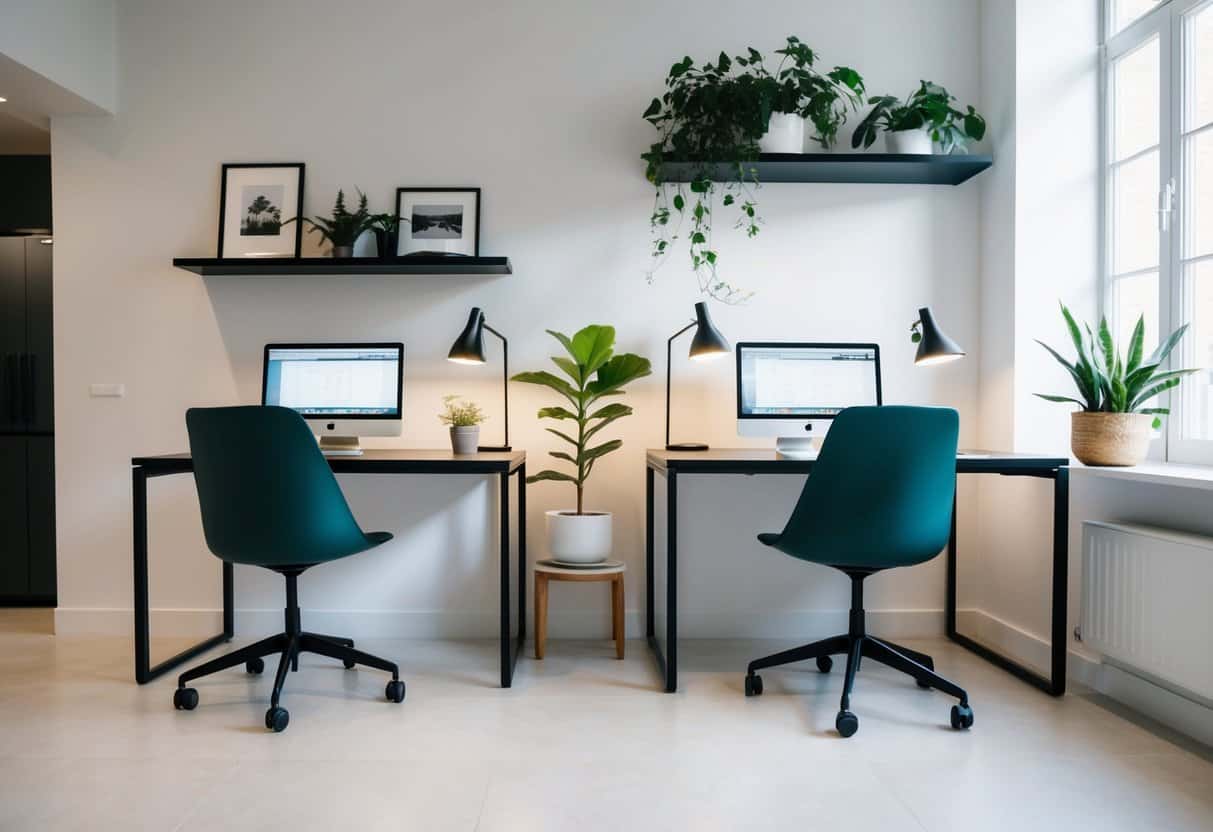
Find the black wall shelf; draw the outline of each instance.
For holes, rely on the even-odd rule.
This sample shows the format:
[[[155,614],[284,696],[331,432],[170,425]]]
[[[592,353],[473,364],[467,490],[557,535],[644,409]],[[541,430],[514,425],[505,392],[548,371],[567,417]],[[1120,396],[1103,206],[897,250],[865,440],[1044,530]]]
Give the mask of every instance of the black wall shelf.
[[[471,257],[413,256],[387,260],[374,258],[286,257],[242,258],[174,258],[173,266],[205,276],[300,276],[315,275],[338,276],[371,276],[378,275],[411,276],[474,275],[487,276],[512,274],[512,267],[508,257]]]
[[[762,154],[756,162],[746,164],[756,169],[759,183],[845,183],[959,185],[992,165],[992,158],[988,155],[928,155],[869,153],[815,153],[811,154]],[[664,180],[671,182],[687,182],[703,166],[699,163],[674,162],[663,165]],[[732,164],[709,165],[709,174],[714,181],[729,181],[736,178],[737,166]]]

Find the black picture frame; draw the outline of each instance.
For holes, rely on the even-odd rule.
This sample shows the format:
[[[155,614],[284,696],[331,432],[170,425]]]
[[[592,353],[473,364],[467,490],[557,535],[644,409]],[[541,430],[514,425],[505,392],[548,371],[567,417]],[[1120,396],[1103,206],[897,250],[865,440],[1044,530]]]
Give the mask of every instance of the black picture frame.
[[[227,193],[230,170],[271,169],[295,168],[298,172],[296,208],[294,224],[295,228],[293,255],[277,255],[297,258],[301,257],[305,174],[305,164],[301,162],[291,162],[289,163],[223,163],[221,167],[221,180],[219,208],[218,235],[216,257],[225,258],[224,253]],[[242,259],[254,255],[232,255],[227,259]]]
[[[480,253],[480,222],[482,203],[481,187],[398,187],[396,191],[395,204],[395,211],[400,223],[397,238],[397,250],[394,254],[400,257],[407,257],[411,255],[433,254],[452,256],[467,256],[478,257]],[[474,236],[471,253],[461,252],[436,252],[430,251],[400,252],[400,247],[406,238],[404,222],[406,218],[401,212],[402,197],[407,193],[447,193],[474,194],[475,202],[475,215],[473,224]],[[413,228],[411,215],[407,220],[409,224],[408,229]]]

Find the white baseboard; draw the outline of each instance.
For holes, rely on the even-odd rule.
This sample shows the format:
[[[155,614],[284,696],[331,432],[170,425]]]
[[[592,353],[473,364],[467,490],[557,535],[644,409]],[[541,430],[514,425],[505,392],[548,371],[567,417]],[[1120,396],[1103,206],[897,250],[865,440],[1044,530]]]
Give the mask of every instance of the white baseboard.
[[[360,638],[493,638],[499,630],[496,610],[462,612],[439,610],[406,611],[305,609],[303,619],[308,630]],[[680,613],[680,636],[686,638],[795,638],[807,641],[846,631],[847,610],[725,613],[691,610]],[[55,612],[55,632],[63,635],[132,636],[134,615],[130,609],[59,608]],[[871,630],[892,639],[939,637],[943,632],[943,613],[939,610],[869,610],[868,621]],[[215,609],[158,609],[151,610],[151,630],[156,637],[203,638],[221,630],[221,613]],[[608,611],[550,611],[548,627],[550,638],[605,638],[611,630]],[[235,614],[235,631],[240,638],[266,635],[282,630],[282,609],[238,609]],[[626,631],[630,639],[644,637],[644,610],[633,609],[626,612]]]
[[[957,611],[957,630],[1045,676],[1049,676],[1051,664],[1051,647],[1049,641],[982,610],[974,609],[962,609]],[[1067,679],[1093,687],[1100,667],[1099,662],[1068,647],[1067,662]]]

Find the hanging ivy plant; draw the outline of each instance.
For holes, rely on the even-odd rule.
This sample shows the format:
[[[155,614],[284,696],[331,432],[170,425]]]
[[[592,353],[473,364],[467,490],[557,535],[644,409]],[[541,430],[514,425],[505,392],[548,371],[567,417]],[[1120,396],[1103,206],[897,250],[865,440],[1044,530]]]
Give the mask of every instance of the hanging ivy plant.
[[[714,212],[718,206],[736,211],[734,226],[751,238],[757,235],[763,222],[757,211],[756,191],[760,185],[753,162],[759,157],[759,139],[766,133],[772,112],[795,113],[810,120],[816,131],[812,139],[827,148],[832,145],[848,111],[861,105],[864,87],[860,74],[844,66],[823,74],[813,68],[817,56],[796,37],[789,37],[784,47],[775,52],[783,57],[774,72],[768,71],[761,53],[750,47],[745,55],[731,58],[722,51],[716,61],[697,66],[689,55],[672,66],[665,81],[666,93],[652,102],[642,116],[661,133],[642,157],[647,163],[646,175],[656,188],[651,218],[653,267],[647,272],[650,282],[681,237],[687,240],[691,264],[702,292],[727,303],[741,303],[751,295],[719,276],[717,251],[713,243]],[[691,174],[685,182],[668,182],[662,171],[668,162],[691,162]],[[689,220],[689,228],[683,233],[683,223]]]

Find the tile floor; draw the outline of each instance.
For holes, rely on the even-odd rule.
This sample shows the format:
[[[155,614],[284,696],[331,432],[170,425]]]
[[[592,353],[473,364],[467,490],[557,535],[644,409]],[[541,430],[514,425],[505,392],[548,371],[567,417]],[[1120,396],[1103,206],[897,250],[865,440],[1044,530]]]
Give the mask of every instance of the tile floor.
[[[616,662],[609,642],[552,642],[545,662],[521,658],[512,690],[495,688],[494,642],[366,641],[363,647],[400,660],[409,688],[400,707],[383,700],[384,675],[309,656],[288,682],[289,729],[275,736],[261,727],[271,679],[230,672],[197,683],[202,702],[194,713],[171,708],[172,677],[135,686],[129,641],[52,637],[32,627],[3,627],[0,622],[0,754],[0,830],[270,830],[779,830],[1213,830],[1213,754],[1125,716],[1101,699],[1080,693],[1053,700],[945,641],[910,644],[933,654],[941,671],[969,687],[977,721],[971,732],[954,732],[946,725],[951,701],[871,663],[860,675],[852,708],[861,719],[859,734],[844,741],[832,731],[842,674],[805,670],[765,671],[765,696],[747,700],[740,689],[745,661],[782,645],[727,641],[684,642],[683,690],[674,696],[657,693],[657,673],[642,642],[630,642],[628,659]]]

